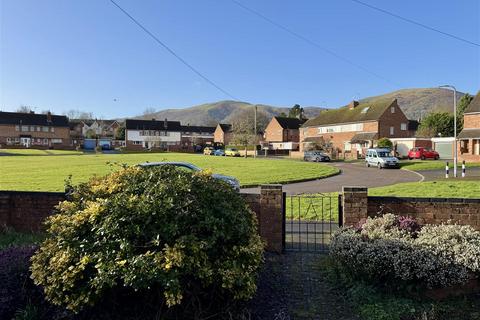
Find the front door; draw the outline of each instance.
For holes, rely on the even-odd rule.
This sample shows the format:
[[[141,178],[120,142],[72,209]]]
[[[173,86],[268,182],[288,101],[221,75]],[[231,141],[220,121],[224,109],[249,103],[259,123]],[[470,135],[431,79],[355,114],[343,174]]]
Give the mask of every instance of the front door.
[[[474,146],[474,154],[476,155],[480,155],[480,139],[478,140],[473,140]]]
[[[31,138],[27,137],[21,137],[20,139],[21,145],[25,146],[23,147],[29,148],[31,144]]]

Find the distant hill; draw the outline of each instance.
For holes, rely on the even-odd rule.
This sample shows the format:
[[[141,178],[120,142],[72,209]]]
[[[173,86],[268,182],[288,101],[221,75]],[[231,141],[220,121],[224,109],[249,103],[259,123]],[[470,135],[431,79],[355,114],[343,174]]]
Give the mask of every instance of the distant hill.
[[[417,120],[432,112],[445,112],[443,111],[453,112],[453,91],[446,89],[432,88],[421,89],[405,89],[396,91],[382,95],[361,99],[360,102],[369,102],[376,99],[391,98],[392,100],[396,98],[400,107],[409,119]],[[465,94],[457,91],[457,102]]]
[[[198,125],[209,125],[214,126],[219,123],[231,123],[235,116],[241,113],[245,110],[253,110],[254,105],[249,103],[236,101],[221,101],[213,103],[209,103],[181,109],[167,109],[145,115],[134,117],[138,119],[150,119],[154,118],[158,120],[162,120],[166,118],[170,120],[174,120],[179,121],[183,124]],[[288,114],[290,107],[280,107],[258,104],[258,112],[264,112],[268,118],[278,115],[283,112]],[[304,107],[305,115],[308,118],[316,117],[325,108],[317,107]]]
[[[154,118],[158,120],[166,119],[179,121],[183,124],[198,125],[205,125],[214,126],[219,123],[231,123],[232,119],[237,115],[245,110],[253,110],[254,105],[246,102],[234,101],[218,101],[220,102],[209,103],[181,109],[167,109],[145,115],[134,117],[138,119],[150,119]],[[383,98],[397,99],[400,106],[408,118],[417,120],[423,117],[430,112],[445,111],[453,112],[453,95],[452,91],[446,89],[432,88],[418,89],[405,89],[392,92],[377,96],[369,97],[360,100],[360,102],[367,102]],[[278,115],[283,112],[288,114],[290,107],[280,107],[258,104],[258,110],[265,113],[268,118]],[[318,116],[321,111],[327,109],[322,107],[304,107],[305,116],[310,119]],[[457,98],[458,100],[465,94],[461,92],[457,92]]]

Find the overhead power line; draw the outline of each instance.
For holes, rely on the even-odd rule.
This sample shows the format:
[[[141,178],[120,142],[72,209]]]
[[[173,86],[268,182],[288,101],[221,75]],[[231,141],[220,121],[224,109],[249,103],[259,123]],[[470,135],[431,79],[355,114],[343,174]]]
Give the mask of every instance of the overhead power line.
[[[194,67],[183,58],[176,53],[176,52],[163,42],[136,19],[131,15],[117,3],[113,0],[110,0],[113,4],[131,20],[161,46],[165,49],[178,60],[186,66],[192,71],[208,83],[226,95],[234,100],[238,100],[238,99],[211,80]]]
[[[392,16],[396,18],[415,25],[419,26],[423,28],[449,37],[463,42],[471,45],[478,46],[480,47],[480,44],[466,39],[455,35],[450,33],[448,33],[427,25],[413,20],[399,15],[383,9],[364,2],[359,0],[351,0],[351,1],[356,3],[367,7],[385,14]]]
[[[234,3],[250,13],[251,13],[271,24],[278,28],[303,41],[335,57],[340,60],[361,70],[392,85],[399,86],[400,85],[377,73],[343,56],[328,48],[321,45],[307,37],[277,22],[263,14],[251,8],[236,0],[230,0]]]

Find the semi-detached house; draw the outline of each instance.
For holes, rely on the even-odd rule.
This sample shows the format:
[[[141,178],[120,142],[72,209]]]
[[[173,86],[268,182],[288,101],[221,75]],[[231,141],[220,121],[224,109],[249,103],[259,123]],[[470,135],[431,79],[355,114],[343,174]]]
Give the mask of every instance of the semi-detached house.
[[[181,149],[181,137],[182,127],[179,121],[169,121],[166,119],[163,121],[158,121],[154,119],[150,120],[141,120],[127,119],[125,122],[125,140],[127,149],[135,150],[146,149],[177,150]]]
[[[471,102],[464,112],[464,122],[463,129],[458,136],[459,143],[458,146],[458,151],[459,156],[462,160],[469,161],[480,161],[480,91]]]
[[[299,146],[299,127],[306,121],[296,118],[275,116],[271,120],[267,126],[264,133],[264,141],[268,149],[275,150],[298,150]]]
[[[0,112],[0,146],[31,148],[46,149],[51,148],[60,149],[71,148],[70,137],[70,130],[67,116],[54,115],[49,112],[44,114],[8,112]]]
[[[356,158],[363,157],[367,148],[375,146],[378,139],[385,137],[388,138],[405,138],[414,136],[414,131],[409,126],[409,121],[399,106],[396,99],[379,99],[371,102],[363,103],[352,101],[349,105],[336,109],[327,110],[322,112],[315,118],[310,120],[303,124],[300,130],[300,151],[308,150],[313,144],[330,144],[339,157],[346,158]]]

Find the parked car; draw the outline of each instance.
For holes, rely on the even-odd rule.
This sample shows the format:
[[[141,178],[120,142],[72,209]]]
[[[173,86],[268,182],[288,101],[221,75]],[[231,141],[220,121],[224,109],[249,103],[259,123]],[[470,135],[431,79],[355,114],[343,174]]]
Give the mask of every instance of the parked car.
[[[225,151],[225,156],[229,156],[238,157],[240,156],[240,154],[238,150],[234,148],[227,148]]]
[[[203,151],[203,154],[206,155],[213,155],[214,151],[215,151],[213,147],[205,147]]]
[[[184,162],[147,162],[138,165],[145,168],[159,166],[169,165],[174,166],[180,170],[184,170],[188,172],[194,172],[201,171],[202,169],[190,163]],[[240,189],[240,185],[238,180],[234,177],[217,174],[213,174],[212,177],[226,182],[233,188],[237,191],[241,190]]]
[[[225,151],[222,149],[218,149],[214,151],[213,155],[216,156],[225,156]]]
[[[399,168],[400,166],[399,160],[391,154],[391,150],[383,148],[372,148],[367,150],[365,160],[367,167],[374,166],[380,169],[385,168]]]
[[[417,147],[411,149],[408,154],[408,157],[410,160],[415,159],[419,159],[423,160],[428,159],[433,159],[438,160],[440,157],[438,152],[429,148]]]
[[[326,154],[320,151],[307,151],[305,152],[304,153],[304,161],[324,162],[328,162],[330,161],[330,157]]]

